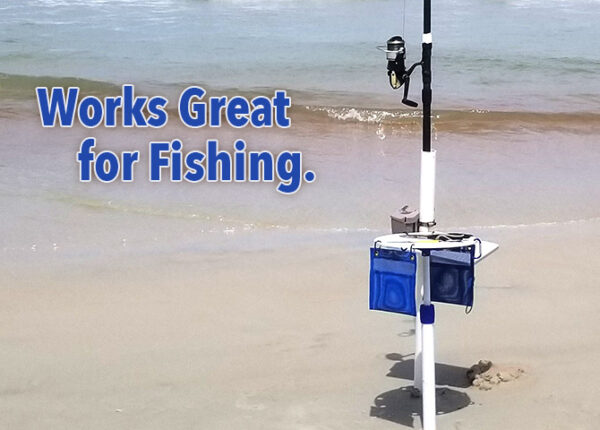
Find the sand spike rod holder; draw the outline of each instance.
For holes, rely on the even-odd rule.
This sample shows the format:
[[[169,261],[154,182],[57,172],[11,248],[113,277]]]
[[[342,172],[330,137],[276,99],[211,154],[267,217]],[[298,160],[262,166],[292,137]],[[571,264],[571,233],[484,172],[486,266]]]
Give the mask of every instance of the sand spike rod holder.
[[[385,47],[379,47],[386,53],[388,78],[393,89],[404,87],[402,103],[415,108],[418,104],[408,99],[410,76],[416,67],[421,66],[423,87],[422,91],[423,117],[420,187],[420,211],[415,211],[406,206],[392,214],[392,233],[375,239],[371,252],[370,286],[369,305],[371,309],[415,316],[415,353],[414,384],[415,390],[422,398],[422,421],[424,430],[436,430],[436,395],[434,341],[435,312],[433,302],[438,302],[471,307],[473,303],[474,281],[474,266],[498,248],[497,244],[483,241],[469,234],[461,233],[443,233],[432,231],[435,226],[435,191],[436,155],[431,146],[431,55],[432,47],[431,24],[431,0],[424,0],[424,24],[421,60],[407,69],[405,63],[406,56],[405,43],[402,37],[396,36],[389,39]]]
[[[411,210],[406,206],[392,215],[392,234],[377,238],[371,252],[370,301],[371,309],[402,313],[415,316],[415,335],[414,384],[415,390],[422,398],[422,422],[424,430],[436,430],[436,409],[434,335],[435,314],[433,300],[447,303],[472,305],[474,281],[474,263],[497,249],[497,245],[466,235],[449,239],[449,235],[432,232],[435,225],[435,194],[436,154],[431,147],[431,124],[432,82],[431,63],[432,44],[431,25],[431,0],[424,0],[424,18],[421,60],[408,68],[405,64],[406,48],[404,39],[400,36],[392,36],[384,47],[378,47],[386,54],[389,83],[394,90],[404,87],[402,103],[408,106],[417,107],[417,103],[408,99],[411,73],[420,65],[422,72],[422,141],[420,187],[420,211]],[[459,272],[470,274],[467,278],[458,276],[454,279],[467,279],[466,283],[455,281],[451,287],[457,292],[469,291],[470,295],[462,295],[462,301],[456,300],[460,295],[440,295],[441,290],[447,291],[448,284],[445,280],[441,289],[439,275],[450,276]],[[477,244],[479,244],[479,257],[474,257]]]

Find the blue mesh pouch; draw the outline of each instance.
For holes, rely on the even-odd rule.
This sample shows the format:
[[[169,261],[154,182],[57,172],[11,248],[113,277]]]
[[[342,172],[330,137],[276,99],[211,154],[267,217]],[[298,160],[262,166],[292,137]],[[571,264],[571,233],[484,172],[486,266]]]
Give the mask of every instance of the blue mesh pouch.
[[[437,302],[461,305],[472,307],[473,303],[474,289],[474,246],[470,246],[461,248],[442,250],[431,250],[430,267],[431,300]]]
[[[370,289],[369,309],[399,313],[416,316],[415,289],[416,261],[414,252],[376,248],[371,248]]]

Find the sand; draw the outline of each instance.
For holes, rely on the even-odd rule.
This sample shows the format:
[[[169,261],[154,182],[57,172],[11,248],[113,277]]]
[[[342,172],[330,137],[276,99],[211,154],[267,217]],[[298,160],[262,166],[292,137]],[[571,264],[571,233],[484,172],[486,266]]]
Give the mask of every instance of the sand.
[[[353,207],[353,201],[375,199],[398,190],[393,158],[399,149],[387,140],[380,144],[374,130],[344,126],[344,149],[308,149],[316,166],[345,153],[350,166],[384,160],[375,197],[356,179],[351,184],[355,197],[341,196],[342,207],[313,204],[303,213],[289,201],[267,205],[286,205],[285,227],[214,232],[203,237],[187,217],[159,218],[156,214],[58,203],[29,196],[4,196],[3,217],[14,223],[3,227],[4,258],[0,265],[0,427],[8,429],[387,429],[420,428],[420,402],[410,397],[414,337],[412,317],[368,311],[368,249],[373,237],[387,230],[386,205]],[[441,151],[438,163],[475,159],[485,152],[485,179],[461,191],[470,199],[453,201],[450,195],[466,177],[484,178],[474,167],[440,183],[440,227],[470,227],[470,231],[501,245],[500,251],[478,266],[475,306],[468,316],[461,307],[437,305],[436,348],[440,429],[595,429],[600,419],[600,343],[597,306],[600,301],[598,240],[596,150],[590,137],[573,138],[573,146],[589,152],[561,151],[558,138],[547,140],[546,153],[534,150],[541,146],[505,145],[501,151],[473,144],[473,152],[464,151],[471,136],[439,136],[458,143]],[[521,368],[524,372],[519,378],[484,391],[469,385],[466,370],[483,358],[502,368]],[[325,201],[344,184],[333,179],[355,177],[357,172],[348,166],[326,174],[294,202]],[[2,131],[13,137],[42,135],[37,128],[24,132],[22,124],[5,120]],[[370,159],[352,144],[364,140],[389,156]],[[516,183],[521,189],[509,214],[502,213]],[[342,228],[337,230],[325,222],[333,213]],[[311,228],[302,228],[301,216],[313,216]],[[567,185],[558,194],[551,188],[568,177]],[[87,230],[94,242],[83,246],[81,236]],[[593,179],[578,189],[578,174]],[[122,244],[119,227],[132,231]],[[302,133],[296,134],[294,145],[303,146]],[[399,162],[409,167],[418,155]],[[144,230],[154,241],[140,242]],[[43,134],[57,141],[66,134]],[[364,230],[360,228],[365,218],[374,219]],[[502,140],[503,136],[490,135],[484,141]],[[45,211],[27,216],[25,208]],[[504,175],[508,181],[488,187]],[[20,213],[16,220],[9,216],[9,210]],[[554,169],[559,159],[566,170]],[[72,157],[68,149],[59,158]],[[5,159],[14,155],[4,148]],[[341,221],[344,208],[349,220]],[[566,208],[558,203],[577,203]]]

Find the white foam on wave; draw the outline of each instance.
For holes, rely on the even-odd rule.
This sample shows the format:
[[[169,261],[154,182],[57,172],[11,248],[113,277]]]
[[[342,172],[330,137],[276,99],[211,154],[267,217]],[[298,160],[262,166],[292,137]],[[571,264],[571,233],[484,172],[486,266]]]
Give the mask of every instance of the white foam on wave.
[[[549,227],[554,226],[569,225],[592,222],[596,222],[600,221],[600,217],[591,217],[589,218],[582,218],[566,220],[552,221],[545,221],[533,223],[505,224],[485,225],[462,227],[452,227],[448,229],[451,230],[481,229],[488,229],[492,230],[497,229],[517,229],[537,227]]]
[[[376,124],[380,124],[386,120],[418,118],[421,118],[421,113],[417,111],[405,112],[392,112],[384,110],[358,108],[354,107],[328,107],[306,106],[306,109],[313,112],[323,112],[327,114],[329,118],[344,121],[352,121]]]

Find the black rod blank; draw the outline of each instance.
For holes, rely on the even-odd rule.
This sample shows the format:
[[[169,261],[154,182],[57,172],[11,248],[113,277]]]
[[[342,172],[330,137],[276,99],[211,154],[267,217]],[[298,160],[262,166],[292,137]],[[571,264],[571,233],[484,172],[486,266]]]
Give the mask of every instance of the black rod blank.
[[[427,152],[431,152],[431,104],[432,100],[431,79],[431,59],[432,43],[424,43],[426,42],[430,42],[430,38],[423,41],[422,48],[422,72],[423,88],[422,92],[423,114],[423,151]],[[424,0],[424,30],[423,28],[424,37],[431,38],[431,0]]]

